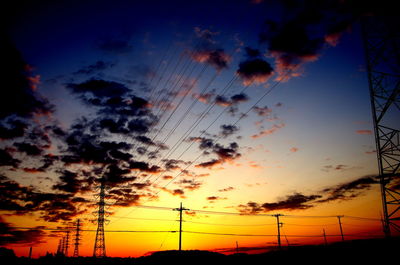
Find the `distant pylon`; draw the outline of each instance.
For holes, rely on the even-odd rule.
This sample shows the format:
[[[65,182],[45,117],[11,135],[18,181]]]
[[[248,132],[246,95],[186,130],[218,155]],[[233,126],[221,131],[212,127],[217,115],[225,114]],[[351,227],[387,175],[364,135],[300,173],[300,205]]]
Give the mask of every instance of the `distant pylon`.
[[[63,241],[64,240],[60,239],[58,245],[57,250],[57,254],[60,255],[62,253]]]
[[[69,242],[69,232],[71,231],[66,231],[66,237],[65,244],[64,248],[65,246],[64,255],[67,256],[68,256]]]
[[[65,255],[65,237],[62,237],[61,246],[61,254],[64,255]]]
[[[105,181],[104,176],[101,180],[101,181],[98,206],[98,214],[97,225],[98,223],[96,234],[95,242],[94,246],[93,257],[105,257],[106,255],[105,242],[104,230],[105,214]]]
[[[74,249],[73,257],[79,257],[79,248],[80,242],[79,244],[80,238],[80,228],[81,224],[80,223],[80,219],[77,220],[76,228],[76,232],[75,236],[74,245],[75,246]]]

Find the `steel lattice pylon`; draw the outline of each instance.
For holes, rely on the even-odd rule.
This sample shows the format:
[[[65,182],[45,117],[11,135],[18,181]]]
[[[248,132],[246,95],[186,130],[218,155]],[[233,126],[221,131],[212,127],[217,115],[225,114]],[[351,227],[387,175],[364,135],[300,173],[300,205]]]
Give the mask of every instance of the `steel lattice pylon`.
[[[101,181],[99,196],[98,209],[98,217],[97,222],[98,226],[97,228],[95,242],[94,246],[93,257],[106,257],[105,240],[104,230],[105,214],[105,181],[103,177]]]
[[[80,242],[79,244],[80,240],[80,219],[78,219],[77,222],[76,226],[76,230],[74,246],[75,246],[74,250],[73,257],[79,257],[79,248]]]
[[[400,23],[398,17],[384,16],[373,16],[364,18],[363,23],[363,34],[365,49],[370,93],[374,127],[381,190],[383,207],[383,227],[385,235],[389,237],[394,230],[400,231],[400,194],[399,190],[400,184],[400,80]]]

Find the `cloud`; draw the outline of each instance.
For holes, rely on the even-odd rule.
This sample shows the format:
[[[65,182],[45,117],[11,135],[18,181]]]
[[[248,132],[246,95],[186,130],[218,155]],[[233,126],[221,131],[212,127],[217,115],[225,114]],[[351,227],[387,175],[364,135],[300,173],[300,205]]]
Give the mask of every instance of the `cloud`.
[[[149,173],[157,173],[161,172],[161,168],[157,166],[154,165],[150,166],[150,164],[146,162],[138,161],[130,161],[129,165],[130,167],[130,169],[140,170],[141,171]]]
[[[370,130],[357,130],[356,133],[362,135],[372,135],[372,131]]]
[[[217,192],[226,192],[234,190],[235,188],[230,186],[230,187],[225,188],[217,190],[219,191]]]
[[[59,177],[59,183],[53,185],[53,189],[59,190],[65,192],[75,194],[81,190],[81,186],[82,186],[81,180],[78,179],[78,177],[77,173],[69,171],[70,170],[64,170],[60,172],[61,174]]]
[[[79,209],[80,205],[79,201],[84,202],[86,201],[84,199],[76,196],[72,196],[68,194],[43,192],[38,191],[31,187],[26,187],[4,176],[0,176],[0,199],[2,202],[0,205],[0,210],[6,211],[10,211],[14,213],[21,214],[37,212],[43,220],[51,222],[56,222],[61,220],[65,221],[69,221],[74,217],[85,212]]]
[[[288,150],[293,153],[300,151],[299,150],[299,148],[295,147],[293,147]]]
[[[0,246],[19,245],[34,245],[44,243],[45,232],[39,227],[26,230],[20,230],[13,228],[10,224],[6,222],[0,217]]]
[[[239,129],[238,127],[234,125],[229,125],[223,124],[220,126],[221,130],[220,135],[221,135],[225,138],[229,136],[234,134],[239,131]]]
[[[212,100],[215,96],[214,92],[211,92],[207,93],[200,94],[194,93],[192,96],[192,97],[205,104],[211,103]]]
[[[236,94],[230,97],[229,99],[224,96],[218,95],[215,98],[215,103],[220,106],[225,107],[229,107],[234,106],[240,103],[245,102],[249,100],[249,98],[246,94],[242,93],[238,94]]]
[[[212,160],[205,162],[200,163],[196,165],[195,166],[195,167],[200,168],[211,168],[216,166],[219,165],[223,164],[223,161],[220,159],[212,159]]]
[[[22,161],[13,157],[9,150],[5,149],[0,149],[0,166],[10,166],[14,168],[18,168],[19,165]]]
[[[213,203],[219,200],[224,200],[228,199],[225,197],[213,196],[208,196],[210,197],[206,197],[206,200],[210,202],[211,203]]]
[[[272,113],[272,109],[267,106],[262,107],[256,106],[254,106],[252,110],[259,116],[268,116]]]
[[[244,205],[242,204],[237,207],[240,212],[246,214],[256,214],[266,212],[281,210],[305,210],[327,202],[347,200],[353,199],[363,194],[364,191],[370,189],[372,185],[379,183],[376,176],[366,175],[368,176],[363,176],[351,181],[332,186],[324,189],[315,194],[307,195],[297,192],[275,202],[258,203],[251,201]]]
[[[384,9],[376,6],[370,1],[339,1],[341,0],[315,2],[306,0],[307,1],[282,1],[279,3],[286,14],[290,14],[279,20],[266,19],[259,37],[261,43],[267,44],[267,49],[265,53],[268,56],[274,58],[277,76],[276,80],[281,80],[286,81],[292,77],[297,76],[301,74],[303,64],[317,60],[322,52],[323,49],[330,46],[336,46],[342,34],[351,27],[351,25],[364,15],[369,15],[379,13]]]
[[[231,56],[225,53],[223,49],[215,49],[213,50],[205,50],[193,51],[191,54],[191,58],[195,61],[201,63],[206,63],[212,66],[218,71],[220,71],[228,67],[229,62],[232,60]]]
[[[178,182],[175,183],[181,186],[180,187],[184,190],[188,190],[191,191],[199,189],[202,185],[204,183],[194,180],[196,179],[183,179]]]
[[[217,143],[215,143],[211,140],[205,138],[201,139],[199,147],[201,150],[205,150],[205,154],[207,154],[211,153],[216,154],[218,158],[216,159],[212,159],[206,162],[199,163],[194,167],[203,168],[210,168],[223,164],[227,162],[230,162],[241,157],[241,155],[238,151],[239,145],[235,142],[231,142],[228,146],[224,146]]]
[[[85,66],[73,73],[73,75],[91,75],[101,71],[109,69],[115,66],[115,64],[110,62],[107,62],[100,60],[92,64]]]
[[[11,128],[15,126],[15,121],[13,119],[7,121],[3,119],[12,117],[31,118],[35,115],[50,115],[54,110],[54,106],[45,98],[37,92],[37,83],[33,83],[31,82],[37,80],[31,76],[31,68],[23,59],[20,53],[6,36],[3,33],[0,37],[1,49],[3,55],[2,59],[2,63],[4,66],[2,72],[2,95],[0,98],[0,120],[3,126],[8,124]],[[20,129],[18,136],[21,132],[21,131]]]
[[[78,94],[89,94],[95,97],[100,99],[107,98],[114,98],[124,96],[129,92],[129,89],[124,85],[120,83],[112,81],[107,81],[105,80],[92,78],[84,82],[78,84],[72,83],[67,83],[67,88],[72,92]],[[92,104],[96,105],[94,100],[90,101],[90,98],[84,98],[86,102],[92,103]]]
[[[207,43],[215,44],[214,36],[220,35],[219,34],[219,32],[214,32],[208,29],[202,29],[199,27],[195,27],[194,29],[196,36],[204,41],[209,42]]]
[[[19,152],[23,152],[30,156],[38,156],[42,154],[43,150],[39,147],[36,145],[24,142],[20,142],[22,143],[14,143],[14,145],[17,149]]]
[[[352,169],[355,167],[350,167],[349,165],[339,164],[335,165],[329,165],[323,166],[323,169],[322,170],[326,172],[335,171],[343,171]]]
[[[242,80],[244,85],[247,86],[254,83],[257,84],[265,83],[273,73],[273,69],[271,65],[266,61],[260,58],[251,58],[249,59],[241,62],[237,71],[237,73]]]
[[[242,213],[249,214],[255,214],[261,212],[267,212],[279,210],[301,210],[308,209],[314,206],[309,204],[309,203],[321,197],[320,195],[313,195],[307,196],[300,193],[295,193],[290,195],[283,199],[276,202],[259,204],[254,202],[250,202],[245,205],[240,205],[238,210]]]
[[[275,124],[271,127],[273,128],[263,130],[258,133],[251,136],[252,139],[257,139],[265,136],[270,135],[274,133],[280,129],[286,126],[284,125],[286,124],[282,123],[280,124]]]
[[[24,134],[29,125],[26,123],[22,121],[13,119],[11,119],[7,122],[2,124],[4,126],[0,126],[0,140],[7,140],[22,137]]]
[[[338,200],[346,200],[354,198],[358,196],[365,190],[370,189],[371,185],[379,183],[376,177],[371,175],[367,175],[346,183],[339,184],[335,186],[327,188],[323,190],[323,194],[328,194],[328,196],[324,198],[317,201],[319,203],[328,202]]]

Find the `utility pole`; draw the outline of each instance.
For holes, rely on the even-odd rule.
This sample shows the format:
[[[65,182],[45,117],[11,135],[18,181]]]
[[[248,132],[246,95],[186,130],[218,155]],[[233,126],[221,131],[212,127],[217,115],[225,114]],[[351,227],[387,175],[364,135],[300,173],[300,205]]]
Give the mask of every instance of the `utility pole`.
[[[328,245],[326,236],[325,229],[323,229],[323,234],[325,247],[326,246]]]
[[[239,253],[239,250],[238,241],[236,241],[236,253]]]
[[[278,244],[278,248],[281,249],[281,244],[280,233],[280,229],[283,224],[283,223],[280,222],[279,217],[283,215],[279,214],[275,214],[277,215],[273,215],[276,217],[277,221],[277,231],[278,233],[277,238]]]
[[[33,258],[32,257],[32,246],[30,246],[29,253],[29,259]]]
[[[344,215],[340,216],[337,216],[339,224],[340,230],[342,241],[344,241],[344,238],[342,226],[341,219],[343,216]]]
[[[96,234],[95,242],[94,246],[93,257],[106,257],[105,240],[104,230],[105,214],[105,178],[103,177],[102,176],[101,181],[99,196],[98,209],[97,215],[98,213],[97,225],[98,223]]]
[[[181,251],[182,243],[182,212],[186,210],[190,210],[186,208],[183,208],[182,203],[181,201],[180,206],[180,208],[176,208],[172,210],[177,211],[181,212],[180,213],[180,218],[179,235],[179,251]]]
[[[79,257],[79,248],[80,242],[79,244],[80,238],[80,228],[81,224],[80,223],[80,219],[78,219],[77,222],[76,226],[76,230],[74,246],[75,246],[74,250],[73,257]]]

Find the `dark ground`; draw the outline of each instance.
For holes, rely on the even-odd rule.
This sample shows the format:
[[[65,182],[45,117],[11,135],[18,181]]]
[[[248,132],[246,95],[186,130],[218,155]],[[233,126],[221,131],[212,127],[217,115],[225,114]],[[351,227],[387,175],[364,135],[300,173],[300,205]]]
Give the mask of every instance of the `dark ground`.
[[[249,255],[247,254],[241,254],[225,255],[213,252],[192,250],[179,252],[177,251],[169,251],[157,252],[148,257],[130,258],[83,258],[43,257],[38,259],[16,258],[11,255],[8,257],[4,250],[0,251],[0,263],[3,265],[72,265],[117,265],[121,264],[144,265],[172,264],[177,265],[182,264],[195,265],[199,264],[210,265],[217,264],[221,265],[230,264],[241,264],[245,265],[256,264],[354,264],[356,265],[366,263],[382,264],[389,261],[398,265],[400,250],[400,238],[392,238],[390,239],[372,239],[349,241],[331,244],[327,246],[296,246],[279,250],[271,251],[266,253]]]

